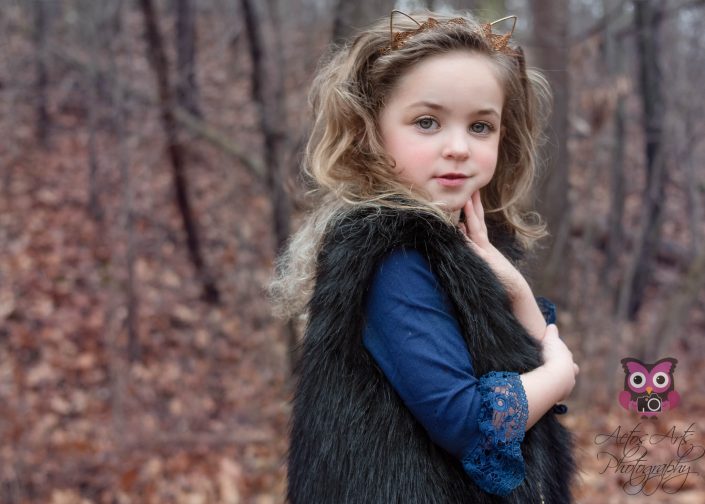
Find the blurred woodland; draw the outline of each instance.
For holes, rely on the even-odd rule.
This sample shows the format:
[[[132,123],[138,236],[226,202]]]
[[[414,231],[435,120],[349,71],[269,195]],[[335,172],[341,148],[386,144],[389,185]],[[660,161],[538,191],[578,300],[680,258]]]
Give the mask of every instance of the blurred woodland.
[[[705,463],[699,458],[678,492],[628,495],[622,487],[628,477],[605,469],[594,437],[638,424],[638,415],[620,408],[615,397],[625,384],[620,359],[631,356],[650,362],[669,355],[679,360],[674,377],[683,405],[643,427],[649,432],[695,430],[689,442],[705,446],[705,295],[705,171],[705,102],[701,86],[705,78],[705,0],[488,0],[441,2],[365,0],[0,0],[0,499],[0,503],[86,504],[91,503],[277,503],[284,502],[292,349],[302,329],[273,319],[264,294],[276,254],[307,211],[299,163],[311,118],[306,95],[319,58],[328,46],[395,8],[469,8],[484,22],[515,13],[519,18],[515,37],[525,48],[529,64],[543,70],[553,86],[555,103],[537,202],[552,234],[527,268],[537,293],[557,303],[560,330],[582,369],[563,422],[574,431],[582,477],[574,492],[580,503],[705,503]],[[651,463],[667,463],[677,448],[673,443],[661,443],[648,452]]]

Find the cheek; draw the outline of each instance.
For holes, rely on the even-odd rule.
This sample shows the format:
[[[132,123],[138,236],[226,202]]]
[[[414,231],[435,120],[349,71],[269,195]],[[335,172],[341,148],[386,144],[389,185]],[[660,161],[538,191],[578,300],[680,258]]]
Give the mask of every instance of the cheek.
[[[419,171],[430,170],[436,162],[436,158],[435,151],[418,143],[415,144],[407,142],[400,157],[405,160],[405,164],[410,170]]]
[[[382,146],[384,149],[386,154],[396,163],[397,167],[402,163],[404,158],[403,139],[396,135],[392,133],[383,136],[383,141]]]
[[[496,167],[498,159],[498,151],[494,148],[490,147],[479,152],[476,152],[475,160],[482,168],[485,173],[491,178],[496,170]]]
[[[434,151],[418,139],[409,138],[403,135],[390,135],[384,145],[386,153],[396,162],[397,170],[403,170],[407,172],[416,172],[421,167],[430,167],[434,157]]]

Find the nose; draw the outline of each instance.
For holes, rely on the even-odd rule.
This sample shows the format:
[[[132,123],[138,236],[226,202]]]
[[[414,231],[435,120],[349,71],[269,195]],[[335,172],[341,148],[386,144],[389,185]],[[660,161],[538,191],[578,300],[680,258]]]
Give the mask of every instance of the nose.
[[[649,386],[647,387],[646,388],[647,394],[649,394],[650,395],[653,389],[653,388]]]
[[[469,157],[470,153],[469,139],[466,131],[452,130],[453,131],[448,131],[443,148],[443,157],[448,159],[463,160],[467,159]]]

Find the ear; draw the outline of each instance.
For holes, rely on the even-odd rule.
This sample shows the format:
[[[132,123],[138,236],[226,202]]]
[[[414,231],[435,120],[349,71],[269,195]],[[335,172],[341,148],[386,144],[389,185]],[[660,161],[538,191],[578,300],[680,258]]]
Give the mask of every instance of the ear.
[[[677,363],[677,359],[671,357],[662,359],[655,363],[652,367],[653,368],[659,367],[659,371],[664,371],[672,374],[675,369]]]
[[[503,124],[500,128],[500,141],[503,139],[506,133],[506,126],[503,126]]]
[[[634,358],[625,358],[621,360],[625,373],[629,374],[638,370],[643,371],[644,367],[643,363],[639,360]]]

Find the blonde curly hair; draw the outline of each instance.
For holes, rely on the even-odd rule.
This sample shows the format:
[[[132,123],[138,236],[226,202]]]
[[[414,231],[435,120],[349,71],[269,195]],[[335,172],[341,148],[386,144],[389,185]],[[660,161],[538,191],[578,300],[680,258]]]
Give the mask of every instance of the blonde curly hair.
[[[322,60],[313,82],[309,97],[314,119],[304,158],[303,175],[311,188],[307,194],[314,208],[275,263],[275,275],[267,290],[276,315],[287,318],[303,314],[314,289],[316,260],[322,237],[332,220],[354,207],[400,207],[425,212],[452,225],[451,215],[418,189],[409,188],[395,177],[393,160],[385,153],[377,122],[381,111],[402,75],[419,62],[431,56],[461,50],[483,55],[493,63],[504,92],[501,138],[495,175],[481,193],[488,226],[496,226],[516,236],[519,243],[527,249],[547,233],[537,214],[526,210],[537,169],[537,147],[550,110],[551,93],[546,80],[539,72],[526,68],[521,48],[513,47],[511,52],[495,51],[476,20],[467,14],[462,15],[465,23],[447,23],[443,22],[462,16],[424,12],[411,14],[420,23],[434,17],[440,24],[411,36],[399,50],[383,51],[390,43],[389,18],[380,19],[341,47],[334,47]],[[395,31],[415,30],[417,26],[411,19],[395,19]],[[399,201],[412,201],[411,207]]]

